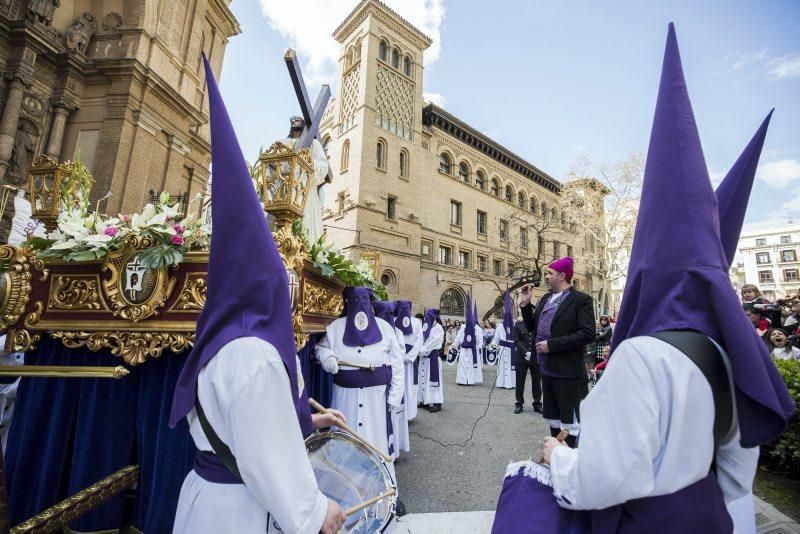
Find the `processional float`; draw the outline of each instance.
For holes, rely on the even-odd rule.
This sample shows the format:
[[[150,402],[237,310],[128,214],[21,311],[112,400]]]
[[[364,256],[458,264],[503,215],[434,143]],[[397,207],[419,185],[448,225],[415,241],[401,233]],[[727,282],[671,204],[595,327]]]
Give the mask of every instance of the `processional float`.
[[[76,531],[114,530],[126,522],[136,531],[169,531],[182,476],[190,469],[195,450],[185,423],[172,432],[166,427],[175,381],[194,340],[195,323],[205,303],[208,248],[200,223],[193,223],[192,245],[173,237],[189,233],[157,206],[148,205],[154,224],[144,224],[143,215],[118,222],[124,236],[110,229],[105,218],[97,215],[108,248],[71,257],[49,251],[35,238],[22,246],[0,245],[0,331],[6,334],[6,352],[26,352],[26,366],[0,367],[0,375],[33,377],[20,385],[16,416],[9,438],[4,477],[0,475],[0,532],[33,532],[57,532],[77,518]],[[325,85],[312,109],[293,50],[284,55],[306,122],[306,130],[293,148],[276,141],[253,167],[253,179],[272,222],[273,234],[288,274],[295,339],[309,393],[323,399],[326,394],[322,373],[308,362],[314,340],[341,311],[343,282],[320,273],[309,256],[308,244],[293,229],[293,223],[302,215],[314,171],[309,148],[331,93]],[[78,162],[57,163],[42,155],[29,170],[29,197],[35,218],[50,232],[64,228],[65,212],[93,216],[86,208],[93,179]],[[122,518],[121,500],[132,498],[124,492],[137,485],[133,518]],[[55,377],[82,377],[85,381],[61,380]]]

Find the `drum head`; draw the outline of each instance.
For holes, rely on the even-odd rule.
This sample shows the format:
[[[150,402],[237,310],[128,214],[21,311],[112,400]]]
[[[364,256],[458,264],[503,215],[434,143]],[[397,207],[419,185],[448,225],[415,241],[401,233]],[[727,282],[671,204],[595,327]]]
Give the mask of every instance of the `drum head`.
[[[326,432],[311,435],[306,441],[306,447],[312,467],[320,489],[327,497],[336,502],[345,510],[358,505],[395,487],[396,486],[384,461],[360,442],[348,434],[340,432]],[[344,532],[361,534],[383,532],[393,519],[396,496],[391,496],[371,505],[347,518],[343,528]]]

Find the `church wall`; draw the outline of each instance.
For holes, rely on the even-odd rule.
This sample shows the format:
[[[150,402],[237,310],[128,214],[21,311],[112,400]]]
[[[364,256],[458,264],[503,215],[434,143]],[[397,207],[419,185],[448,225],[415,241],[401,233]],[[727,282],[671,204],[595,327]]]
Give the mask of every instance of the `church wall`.
[[[139,211],[149,199],[149,189],[192,194],[204,191],[210,162],[210,140],[204,78],[199,53],[205,49],[218,76],[228,38],[240,31],[226,0],[61,0],[60,5],[37,3],[42,12],[28,15],[28,21],[14,41],[27,43],[27,49],[12,50],[9,31],[0,32],[0,69],[8,73],[11,59],[25,56],[20,67],[12,66],[8,76],[18,76],[24,85],[22,97],[13,105],[21,110],[0,129],[0,181],[12,184],[25,181],[6,174],[6,168],[17,168],[10,161],[11,146],[33,147],[34,158],[49,149],[58,106],[67,114],[62,137],[56,137],[54,157],[71,160],[80,145],[84,161],[94,160],[91,169],[96,178],[93,200],[112,190],[114,196],[105,207],[110,213]],[[10,21],[25,17],[29,3],[16,0],[0,8],[0,28],[7,28]],[[5,76],[0,83],[0,109],[6,105],[11,82]],[[16,129],[13,139],[1,132]],[[12,213],[3,216],[4,229]],[[80,21],[86,12],[93,16]]]

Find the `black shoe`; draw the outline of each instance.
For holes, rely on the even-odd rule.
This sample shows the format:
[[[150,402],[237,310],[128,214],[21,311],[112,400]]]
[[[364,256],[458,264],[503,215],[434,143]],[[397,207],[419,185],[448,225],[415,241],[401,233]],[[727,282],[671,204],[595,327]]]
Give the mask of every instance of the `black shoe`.
[[[534,402],[533,407],[534,412],[541,414],[543,414],[543,407],[541,403],[535,403]]]
[[[515,405],[514,412],[516,414],[522,413],[523,411],[523,406],[521,405]]]
[[[578,446],[578,436],[570,435],[564,440],[565,444],[571,448],[577,448]]]
[[[406,508],[402,501],[399,499],[397,499],[395,505],[395,514],[397,517],[401,517],[407,514],[406,509]]]
[[[441,411],[441,404],[433,404],[428,408],[431,413],[435,413]]]

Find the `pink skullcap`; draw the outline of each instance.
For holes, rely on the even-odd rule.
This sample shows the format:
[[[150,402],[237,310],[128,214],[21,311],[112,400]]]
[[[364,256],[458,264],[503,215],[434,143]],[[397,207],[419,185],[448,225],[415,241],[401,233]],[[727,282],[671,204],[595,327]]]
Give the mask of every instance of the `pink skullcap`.
[[[573,259],[568,256],[560,259],[556,260],[549,264],[549,268],[566,275],[566,280],[570,282],[574,274],[573,265]]]

